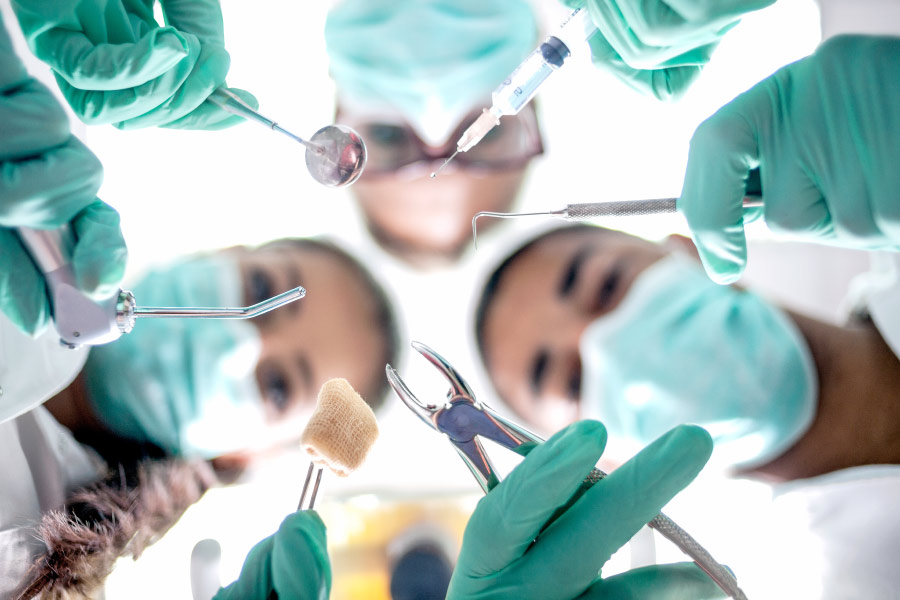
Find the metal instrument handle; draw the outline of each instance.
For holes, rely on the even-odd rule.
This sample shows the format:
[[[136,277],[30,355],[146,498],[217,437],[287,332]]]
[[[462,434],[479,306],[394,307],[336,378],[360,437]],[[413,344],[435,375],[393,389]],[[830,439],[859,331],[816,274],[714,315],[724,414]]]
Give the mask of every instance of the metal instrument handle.
[[[658,199],[569,204],[561,215],[565,220],[579,221],[599,217],[643,216],[661,214],[668,214],[677,212],[676,207],[677,198]],[[756,196],[746,196],[743,201],[744,209],[753,208],[763,206],[763,200]]]

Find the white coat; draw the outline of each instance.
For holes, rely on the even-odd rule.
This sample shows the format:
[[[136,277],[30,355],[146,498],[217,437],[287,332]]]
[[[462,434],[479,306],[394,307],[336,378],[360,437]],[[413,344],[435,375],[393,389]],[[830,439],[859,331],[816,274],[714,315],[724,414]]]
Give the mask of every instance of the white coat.
[[[36,340],[20,333],[4,315],[0,314],[0,385],[4,393],[0,397],[0,472],[2,479],[0,486],[0,600],[12,596],[33,557],[44,552],[44,547],[35,537],[35,528],[45,511],[61,507],[69,492],[99,478],[103,472],[103,463],[92,451],[76,442],[69,431],[58,423],[40,404],[67,386],[80,370],[87,356],[87,351],[70,351],[59,346],[57,333],[52,327]]]

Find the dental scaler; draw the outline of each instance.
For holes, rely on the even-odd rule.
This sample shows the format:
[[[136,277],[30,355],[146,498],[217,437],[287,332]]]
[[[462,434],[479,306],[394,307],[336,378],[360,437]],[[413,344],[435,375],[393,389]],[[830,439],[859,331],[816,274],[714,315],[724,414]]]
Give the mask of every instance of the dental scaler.
[[[596,30],[588,11],[584,8],[578,8],[568,15],[554,35],[550,36],[520,64],[492,93],[492,107],[485,109],[472,125],[467,128],[458,141],[456,151],[431,175],[432,179],[460,152],[466,152],[476,145],[499,123],[502,116],[516,114],[529,103],[552,73],[559,69],[570,55],[570,48],[591,36]]]
[[[238,319],[252,318],[305,296],[306,292],[303,287],[298,287],[248,307],[232,308],[197,307],[138,307],[131,291],[120,290],[105,300],[93,300],[77,287],[71,261],[74,239],[67,225],[55,230],[39,230],[20,227],[17,232],[25,247],[44,276],[48,288],[54,323],[62,345],[73,349],[86,345],[101,345],[115,340],[132,330],[137,318],[215,318]]]

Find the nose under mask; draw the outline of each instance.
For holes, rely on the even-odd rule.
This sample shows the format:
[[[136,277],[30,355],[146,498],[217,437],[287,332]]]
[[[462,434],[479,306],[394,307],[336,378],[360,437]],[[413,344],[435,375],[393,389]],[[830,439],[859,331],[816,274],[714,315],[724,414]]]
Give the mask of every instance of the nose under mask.
[[[92,349],[84,370],[90,400],[98,417],[116,434],[133,440],[153,442],[172,455],[211,458],[233,451],[255,447],[266,436],[263,403],[255,377],[255,368],[260,355],[261,343],[257,329],[251,322],[239,320],[217,320],[142,319],[131,332],[113,343]],[[149,273],[132,291],[142,303],[160,306],[243,306],[241,271],[235,259],[219,256],[208,256],[185,261],[170,268]]]
[[[807,430],[814,417],[818,389],[814,361],[804,338],[786,315],[751,292],[714,284],[696,264],[681,256],[671,255],[652,265],[638,277],[622,302],[613,312],[596,320],[586,329],[580,341],[583,415],[604,421],[611,434],[622,436],[643,446],[677,424],[692,423],[705,427],[716,441],[713,459],[722,466],[750,467],[763,464],[783,453]]]

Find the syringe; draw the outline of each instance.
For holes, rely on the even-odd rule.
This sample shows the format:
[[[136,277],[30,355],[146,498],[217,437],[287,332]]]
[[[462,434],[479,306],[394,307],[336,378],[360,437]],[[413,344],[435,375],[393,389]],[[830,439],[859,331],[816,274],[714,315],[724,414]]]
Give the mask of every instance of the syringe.
[[[570,48],[591,36],[596,30],[588,11],[584,8],[578,8],[568,15],[554,35],[550,36],[517,67],[492,93],[492,106],[484,111],[470,127],[466,129],[458,141],[456,151],[431,175],[432,179],[460,152],[466,152],[480,142],[490,130],[499,124],[501,116],[517,114],[534,96],[550,75],[562,66],[571,53]]]

